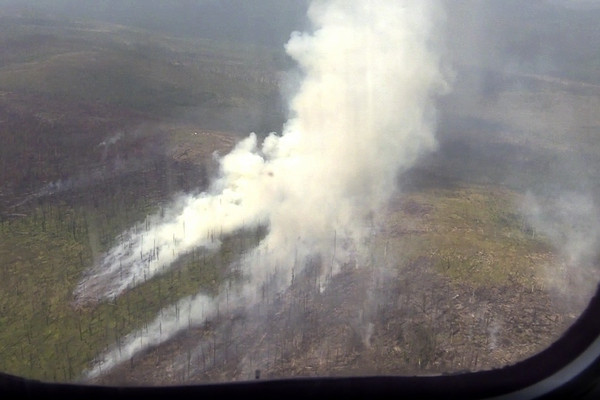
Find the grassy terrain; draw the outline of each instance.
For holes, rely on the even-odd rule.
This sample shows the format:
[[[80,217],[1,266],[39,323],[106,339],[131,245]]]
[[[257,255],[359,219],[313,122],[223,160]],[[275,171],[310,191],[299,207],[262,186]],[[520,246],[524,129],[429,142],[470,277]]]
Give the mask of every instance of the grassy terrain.
[[[279,90],[275,79],[277,68],[274,59],[281,50],[255,46],[243,46],[230,43],[207,40],[176,39],[115,25],[61,24],[42,24],[38,21],[5,18],[0,29],[0,46],[3,55],[0,67],[0,93],[32,97],[44,100],[37,103],[34,115],[42,113],[45,121],[77,120],[84,109],[100,117],[107,112],[111,114],[136,112],[146,118],[166,117],[189,118],[199,115],[204,125],[220,123],[223,130],[244,126],[244,134],[251,130],[275,130],[281,122],[281,110],[276,105],[279,101]],[[235,118],[242,118],[255,113],[254,119],[247,118],[243,126]]]
[[[128,292],[113,302],[79,308],[74,306],[72,293],[83,271],[111,244],[117,234],[128,227],[122,220],[126,214],[129,220],[142,220],[145,214],[155,211],[157,206],[137,202],[112,211],[87,207],[72,207],[66,204],[36,206],[29,216],[5,222],[0,226],[0,257],[3,261],[1,307],[3,328],[0,332],[0,341],[3,345],[1,370],[44,380],[76,380],[97,354],[127,334],[152,320],[160,309],[176,302],[179,298],[199,292],[214,293],[220,283],[231,278],[224,267],[257,242],[261,233],[241,233],[225,239],[220,251],[213,254],[199,250],[184,258],[179,267]],[[397,260],[400,271],[423,258],[430,260],[438,271],[457,282],[475,288],[507,285],[540,286],[535,270],[551,255],[551,250],[539,235],[534,239],[531,230],[514,211],[519,195],[508,190],[482,186],[465,186],[452,189],[415,191],[401,198],[398,209],[393,207],[374,253],[380,254],[385,245],[387,256]]]
[[[30,216],[1,224],[0,230],[0,257],[3,261],[2,277],[2,294],[0,298],[0,316],[1,370],[15,374],[45,380],[75,380],[98,353],[128,333],[153,319],[160,309],[176,302],[179,298],[199,292],[213,293],[222,280],[231,279],[223,266],[229,264],[260,237],[260,232],[235,235],[223,239],[223,246],[218,253],[195,251],[182,259],[179,267],[132,290],[115,301],[79,308],[73,304],[73,291],[84,269],[94,261],[91,246],[96,211],[83,208],[74,209],[64,205],[52,207],[38,207]],[[118,230],[114,229],[104,237],[112,238]],[[115,221],[106,221],[107,226],[119,226]],[[107,243],[98,243],[99,250],[105,249]],[[109,214],[102,213],[103,218],[110,219]]]
[[[243,46],[230,43],[207,40],[176,39],[115,25],[71,23],[65,25],[58,22],[3,17],[0,27],[0,48],[3,56],[0,67],[0,197],[31,193],[43,185],[115,163],[132,156],[145,163],[170,151],[166,131],[170,130],[169,123],[175,121],[207,129],[232,132],[245,135],[251,131],[264,132],[280,129],[283,117],[273,61],[276,52],[270,48]],[[119,135],[119,154],[98,146],[107,139]]]
[[[538,270],[544,262],[555,256],[552,249],[544,235],[536,234],[517,210],[523,196],[511,190],[493,186],[461,185],[451,189],[425,189],[408,193],[392,205],[377,251],[381,253],[383,245],[390,257],[397,260],[401,269],[424,257],[434,264],[437,271],[459,283],[468,284],[474,287],[487,287],[516,284],[528,287],[540,285]]]
[[[457,185],[453,188],[412,190],[396,197],[391,203],[377,233],[371,237],[371,260],[356,268],[344,267],[321,287],[318,268],[301,271],[292,285],[274,301],[264,300],[256,306],[269,309],[264,316],[248,311],[247,315],[213,319],[137,356],[134,361],[121,364],[93,384],[140,384],[201,383],[252,379],[255,369],[261,369],[264,379],[310,376],[331,376],[442,373],[503,367],[536,353],[554,341],[572,320],[550,299],[540,270],[557,261],[555,252],[546,244],[547,239],[531,229],[515,212],[521,196],[516,192],[495,186]]]
[[[95,262],[113,243],[118,234],[162,208],[177,192],[202,188],[206,183],[206,166],[215,150],[225,151],[236,141],[236,133],[214,133],[206,128],[232,129],[227,117],[254,113],[279,97],[275,83],[262,78],[273,73],[268,65],[271,49],[245,48],[230,43],[167,38],[117,26],[16,19],[4,19],[0,27],[2,56],[0,74],[0,215],[0,371],[45,380],[76,380],[97,354],[123,336],[153,319],[159,309],[200,290],[211,294],[228,275],[227,266],[258,238],[247,233],[223,239],[223,249],[211,255],[197,251],[183,258],[175,270],[145,283],[111,304],[105,303],[78,309],[73,303],[73,291],[83,271]],[[274,114],[256,119],[255,127],[265,128],[280,116]]]

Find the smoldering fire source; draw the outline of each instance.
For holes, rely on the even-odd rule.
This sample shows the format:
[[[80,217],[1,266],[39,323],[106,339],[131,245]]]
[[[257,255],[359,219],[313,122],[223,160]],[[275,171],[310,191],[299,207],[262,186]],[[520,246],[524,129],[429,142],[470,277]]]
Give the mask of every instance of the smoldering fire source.
[[[181,256],[197,247],[213,248],[219,244],[211,240],[211,232],[228,233],[258,225],[266,226],[268,232],[257,247],[243,257],[241,264],[244,279],[226,299],[229,308],[250,307],[268,279],[270,291],[282,291],[289,285],[295,268],[297,274],[311,257],[318,256],[331,261],[329,277],[346,263],[367,264],[369,259],[366,244],[372,227],[377,224],[378,210],[396,189],[397,174],[411,166],[420,155],[435,148],[433,99],[448,88],[434,40],[440,17],[437,4],[427,1],[355,1],[330,0],[313,2],[308,10],[313,33],[293,33],[285,49],[298,65],[304,78],[290,104],[291,115],[281,134],[273,133],[260,144],[253,133],[220,160],[220,175],[205,193],[180,199],[161,217],[153,217],[149,229],[134,227],[123,233],[118,243],[85,275],[74,293],[80,302],[112,299],[154,275],[165,271]],[[130,334],[120,344],[98,358],[88,377],[97,376],[148,347],[165,341],[184,329],[205,323],[226,300],[223,293],[214,297],[199,293],[161,312],[145,330]],[[177,310],[187,310],[189,318],[177,318]]]

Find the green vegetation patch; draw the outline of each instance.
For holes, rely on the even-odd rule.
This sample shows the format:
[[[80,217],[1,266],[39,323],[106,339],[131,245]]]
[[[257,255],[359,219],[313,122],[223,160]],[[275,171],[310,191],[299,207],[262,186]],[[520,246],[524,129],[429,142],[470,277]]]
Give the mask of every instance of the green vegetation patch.
[[[555,257],[552,248],[542,235],[534,235],[531,227],[518,211],[521,195],[507,189],[485,186],[469,186],[446,190],[438,189],[410,193],[404,196],[399,207],[392,211],[389,219],[390,233],[396,232],[396,236],[387,246],[394,249],[394,256],[403,266],[412,265],[417,258],[426,257],[437,271],[458,282],[480,287],[500,286],[507,284],[516,284],[528,286],[539,285],[539,269]]]
[[[113,25],[64,27],[56,26],[29,26],[26,20],[11,22],[13,29],[0,38],[0,47],[3,51],[3,59],[0,63],[0,90],[53,96],[57,101],[85,102],[111,105],[166,116],[174,112],[202,106],[224,106],[238,107],[268,101],[278,96],[278,88],[273,78],[275,71],[271,64],[275,56],[273,51],[265,48],[245,49],[238,45],[225,42],[168,38],[142,31]]]
[[[0,226],[0,258],[3,262],[0,273],[0,371],[36,379],[55,381],[69,381],[78,379],[97,355],[122,339],[126,335],[153,320],[162,308],[175,303],[181,298],[201,292],[213,295],[221,283],[229,279],[236,279],[235,272],[226,268],[247,249],[255,245],[265,233],[260,229],[253,233],[245,232],[222,238],[222,248],[215,253],[198,249],[183,257],[174,268],[129,291],[114,301],[80,306],[74,303],[73,290],[81,278],[82,272],[94,262],[94,250],[105,249],[109,243],[98,243],[96,223],[110,214],[95,215],[92,208],[74,208],[64,204],[37,207],[27,216],[11,220],[4,220]],[[105,223],[106,231],[116,231],[120,226],[114,221]],[[112,219],[120,219],[113,214]]]

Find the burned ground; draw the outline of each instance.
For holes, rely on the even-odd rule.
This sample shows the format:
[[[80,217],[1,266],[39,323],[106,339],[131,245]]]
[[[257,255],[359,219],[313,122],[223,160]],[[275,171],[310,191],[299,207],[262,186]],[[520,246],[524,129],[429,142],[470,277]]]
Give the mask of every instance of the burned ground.
[[[595,132],[600,124],[594,116],[598,87],[573,88],[568,81],[528,76],[527,85],[496,88],[487,102],[472,101],[460,108],[466,92],[446,99],[440,120],[439,149],[399,178],[399,194],[392,199],[372,240],[375,258],[384,262],[367,265],[347,265],[335,276],[322,275],[318,264],[297,275],[289,288],[247,309],[221,310],[218,316],[132,358],[92,382],[106,384],[172,384],[254,379],[258,369],[261,379],[325,375],[437,374],[489,369],[512,364],[547,347],[571,324],[585,305],[587,292],[576,298],[569,294],[579,291],[576,280],[546,281],[547,274],[564,264],[558,251],[519,214],[519,200],[527,189],[538,187],[551,192],[553,179],[594,185],[599,157]],[[3,371],[43,380],[76,381],[90,368],[96,356],[134,330],[143,329],[160,309],[198,291],[213,294],[229,278],[228,267],[260,240],[261,234],[245,232],[223,240],[222,253],[192,252],[171,272],[111,302],[74,308],[72,292],[82,274],[116,239],[122,231],[156,213],[178,193],[201,192],[217,172],[213,152],[224,154],[251,128],[261,129],[259,135],[279,128],[284,113],[278,96],[280,77],[240,49],[216,42],[190,47],[189,42],[163,38],[149,47],[124,47],[114,44],[139,40],[139,34],[108,25],[99,43],[90,31],[77,40],[61,31],[42,36],[50,46],[30,60],[12,52],[0,69],[0,256],[4,262],[0,301],[0,366]],[[152,81],[124,79],[138,89],[119,88],[102,100],[94,99],[94,91],[74,84],[53,95],[50,86],[72,81],[69,72],[58,72],[80,61],[110,82],[117,69],[110,62],[138,71],[148,49],[153,51]],[[570,108],[560,101],[571,104],[585,126],[544,135],[527,124],[549,117],[549,126]],[[583,151],[588,173],[561,167]],[[11,44],[24,52],[37,37],[27,35]],[[543,100],[545,105],[525,116],[524,106]],[[87,77],[85,69],[76,68],[80,82]],[[514,126],[508,123],[512,114],[521,118]],[[92,43],[95,54],[81,51]],[[106,62],[96,56],[110,54]]]
[[[391,375],[415,375],[487,370],[513,364],[545,348],[560,336],[573,321],[584,305],[570,303],[535,284],[510,280],[500,283],[475,284],[454,279],[445,272],[446,266],[439,267],[439,256],[420,255],[407,262],[401,261],[387,266],[347,266],[331,277],[321,275],[323,265],[314,265],[298,275],[288,289],[250,308],[227,311],[200,327],[193,327],[164,344],[148,350],[92,382],[106,384],[161,384],[218,382],[254,379],[258,369],[261,379],[312,376]],[[423,220],[432,207],[411,199],[389,209]],[[397,236],[427,235],[428,230],[424,229],[399,230]]]

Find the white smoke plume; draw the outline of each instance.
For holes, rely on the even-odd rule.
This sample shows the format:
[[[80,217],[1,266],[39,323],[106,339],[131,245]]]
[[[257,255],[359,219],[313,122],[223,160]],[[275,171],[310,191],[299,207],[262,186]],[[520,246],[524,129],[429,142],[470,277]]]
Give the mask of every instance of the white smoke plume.
[[[533,229],[533,235],[538,234],[544,235],[559,252],[560,258],[555,264],[546,266],[544,278],[549,286],[572,303],[566,306],[580,308],[586,305],[594,291],[600,277],[600,273],[596,266],[599,254],[598,245],[600,241],[600,230],[597,225],[600,218],[600,212],[591,195],[586,193],[572,192],[563,192],[557,196],[543,200],[530,193],[526,197],[521,209]]]
[[[290,281],[292,267],[302,268],[302,260],[317,255],[337,266],[350,262],[365,263],[368,258],[364,244],[383,204],[395,190],[398,173],[410,167],[420,155],[434,149],[434,100],[446,87],[435,42],[440,14],[435,2],[418,0],[391,1],[387,0],[319,0],[312,3],[308,11],[314,33],[294,33],[286,46],[287,53],[297,61],[304,78],[290,105],[291,117],[280,135],[272,134],[261,144],[253,134],[238,144],[233,151],[220,160],[220,175],[207,192],[184,200],[180,213],[160,221],[148,230],[125,232],[121,243],[107,253],[101,263],[91,270],[77,288],[76,295],[104,299],[117,296],[128,288],[166,269],[180,256],[200,246],[211,247],[211,232],[228,233],[258,224],[267,225],[269,234],[241,262],[246,281],[231,301],[240,304],[251,304],[259,286],[274,278],[273,290],[282,290]],[[156,344],[188,326],[159,317],[140,341],[140,334],[134,333],[102,357],[89,376],[94,376],[150,345]],[[181,301],[180,307],[194,307],[213,311],[221,297],[210,300],[201,297]],[[194,325],[204,320],[194,313]],[[337,237],[338,247],[331,245]],[[155,328],[161,324],[160,334]]]

